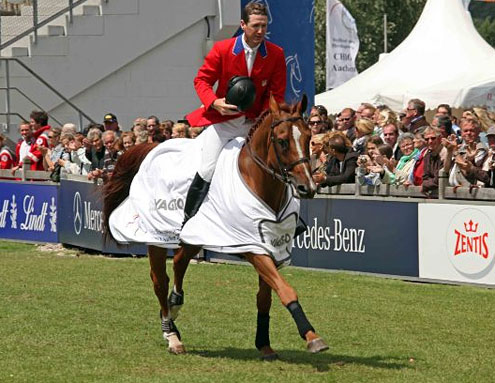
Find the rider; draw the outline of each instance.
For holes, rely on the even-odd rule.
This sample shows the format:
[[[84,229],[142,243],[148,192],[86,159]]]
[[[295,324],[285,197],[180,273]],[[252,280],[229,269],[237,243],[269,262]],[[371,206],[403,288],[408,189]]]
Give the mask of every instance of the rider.
[[[252,121],[258,117],[262,111],[268,108],[270,93],[279,102],[283,102],[286,84],[286,69],[284,53],[282,48],[265,40],[268,22],[268,14],[266,5],[250,2],[243,8],[240,24],[243,33],[236,38],[227,39],[216,43],[206,57],[194,81],[196,91],[203,105],[198,109],[189,114],[187,118],[191,126],[209,126],[202,134],[204,138],[201,165],[192,182],[187,195],[184,211],[185,216],[184,223],[196,214],[208,192],[211,180],[213,176],[217,160],[224,145],[233,138],[247,135]],[[256,98],[252,107],[244,113],[240,113],[236,105],[228,104],[225,99],[229,80],[235,76],[249,76],[256,87]],[[218,85],[216,92],[212,88],[217,81]]]

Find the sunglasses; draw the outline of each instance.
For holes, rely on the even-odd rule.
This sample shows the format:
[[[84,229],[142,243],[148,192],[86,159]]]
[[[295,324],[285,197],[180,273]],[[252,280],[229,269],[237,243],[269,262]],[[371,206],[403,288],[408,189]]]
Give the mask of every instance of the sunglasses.
[[[352,117],[347,117],[349,118],[340,118],[337,120],[342,121],[347,121],[351,120]]]
[[[311,126],[312,125],[317,125],[323,122],[324,121],[318,120],[320,121],[309,121],[309,123],[307,123]]]

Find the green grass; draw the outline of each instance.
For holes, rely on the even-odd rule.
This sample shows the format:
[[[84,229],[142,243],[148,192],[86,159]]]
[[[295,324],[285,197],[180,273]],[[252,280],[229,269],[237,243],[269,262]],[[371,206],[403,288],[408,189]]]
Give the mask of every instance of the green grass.
[[[115,259],[86,255],[76,256],[74,250],[63,254],[40,252],[34,245],[0,242],[0,382],[265,382],[492,382],[495,368],[495,291],[476,287],[421,284],[342,273],[319,272],[289,268],[283,270],[284,275],[299,293],[300,300],[314,326],[330,345],[330,352],[314,355],[307,353],[289,314],[275,296],[272,312],[272,345],[280,354],[282,360],[270,363],[259,361],[254,345],[257,277],[251,267],[228,265],[192,264],[185,280],[186,303],[177,322],[189,354],[178,356],[168,354],[161,335],[157,304],[149,281],[147,259]]]

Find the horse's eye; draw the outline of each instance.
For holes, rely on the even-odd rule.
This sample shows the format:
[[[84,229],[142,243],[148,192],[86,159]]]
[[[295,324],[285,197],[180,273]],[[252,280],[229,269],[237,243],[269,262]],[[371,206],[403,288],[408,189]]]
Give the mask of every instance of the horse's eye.
[[[289,140],[287,139],[277,139],[277,142],[281,149],[285,151],[286,150],[289,148]]]

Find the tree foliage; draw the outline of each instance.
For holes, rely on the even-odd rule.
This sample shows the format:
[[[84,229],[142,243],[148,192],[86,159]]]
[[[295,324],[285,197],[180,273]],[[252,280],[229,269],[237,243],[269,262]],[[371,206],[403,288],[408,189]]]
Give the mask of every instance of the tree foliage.
[[[360,73],[378,61],[379,54],[384,52],[384,14],[387,14],[387,37],[388,53],[396,47],[405,39],[414,27],[424,7],[426,0],[340,0],[356,20],[357,27],[360,40],[360,47],[356,62],[356,67]],[[315,0],[315,82],[316,94],[325,91],[325,68],[326,0]],[[495,47],[495,17],[491,19],[485,17],[485,7],[480,19],[475,18],[475,24],[479,32],[491,45]],[[477,16],[477,12],[473,12],[473,17]]]

